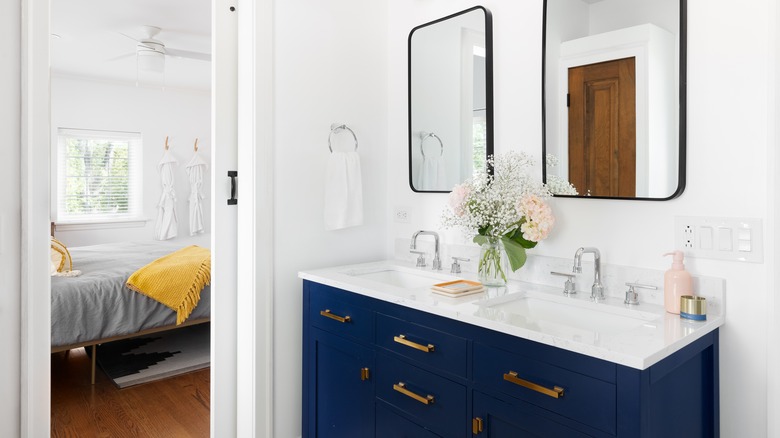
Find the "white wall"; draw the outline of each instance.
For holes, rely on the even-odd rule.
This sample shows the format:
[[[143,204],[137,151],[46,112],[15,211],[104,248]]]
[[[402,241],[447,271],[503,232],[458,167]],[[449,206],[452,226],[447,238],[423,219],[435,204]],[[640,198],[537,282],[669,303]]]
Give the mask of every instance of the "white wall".
[[[20,435],[20,364],[21,350],[20,346],[21,330],[20,312],[21,308],[20,296],[21,284],[20,269],[21,234],[20,169],[20,31],[20,1],[5,1],[0,3],[0,38],[7,43],[0,46],[0,97],[0,130],[3,134],[3,140],[0,146],[0,195],[0,247],[0,276],[3,280],[4,293],[0,294],[0,349],[4,352],[0,358],[0,392],[3,396],[0,406],[0,436],[16,437]]]
[[[274,394],[274,438],[298,437],[301,433],[301,335],[302,284],[296,273],[301,270],[384,258],[387,227],[386,201],[387,148],[407,149],[405,124],[396,144],[388,143],[386,111],[386,1],[340,0],[324,2],[317,0],[286,0],[275,3],[275,192]],[[325,231],[323,224],[323,200],[326,163],[329,157],[327,142],[330,126],[334,122],[348,124],[358,137],[362,169],[364,204],[364,226],[335,231]]]
[[[143,138],[143,216],[150,220],[142,227],[72,231],[60,230],[56,231],[57,238],[70,247],[129,240],[153,240],[157,208],[161,191],[157,165],[164,151],[165,136],[169,136],[169,151],[179,162],[176,172],[176,208],[178,219],[178,237],[171,240],[184,240],[189,237],[189,198],[190,186],[185,167],[194,154],[193,147],[195,139],[198,138],[199,155],[208,163],[211,152],[210,95],[208,91],[186,90],[172,88],[136,87],[132,84],[56,76],[52,76],[52,164],[51,168],[53,197],[57,192],[57,128],[66,128],[140,132]],[[210,226],[210,180],[207,172],[203,187],[204,225],[207,233]],[[56,205],[52,203],[52,214],[56,214]]]
[[[591,4],[588,9],[590,13],[589,34],[593,35],[623,28],[649,23],[659,26],[676,35],[679,28],[679,0],[655,0],[651,1],[641,0],[605,0]]]
[[[776,412],[780,406],[780,395],[777,390],[780,386],[780,375],[774,371],[780,368],[780,302],[775,291],[780,283],[780,269],[769,269],[768,284],[767,288],[769,291],[766,309],[769,323],[767,340],[768,360],[767,374],[768,398],[767,412]],[[774,148],[770,146],[767,161],[768,170],[769,202],[773,206],[768,213],[768,221],[766,240],[767,244],[772,246],[771,256],[766,261],[769,266],[777,266],[778,254],[780,254],[780,235],[777,224],[780,219],[780,191],[777,185],[779,180],[775,170],[780,168],[780,153],[777,152],[780,147],[780,126],[776,123],[770,124],[768,132],[770,145],[774,144]],[[780,5],[775,1],[770,7],[770,16],[774,16],[774,25],[769,25],[771,41],[770,52],[775,55],[769,57],[770,67],[770,74],[768,79],[769,103],[768,120],[776,120],[780,112],[780,54]],[[772,437],[780,436],[780,416],[770,414],[768,420],[767,436]]]
[[[578,246],[599,246],[605,262],[656,269],[668,269],[668,262],[659,255],[674,247],[673,225],[675,215],[739,216],[762,218],[766,229],[775,225],[769,221],[768,210],[775,200],[768,201],[769,188],[766,161],[771,150],[767,133],[773,122],[767,118],[769,89],[768,62],[778,55],[770,51],[768,31],[776,29],[768,0],[759,0],[744,5],[718,0],[689,3],[688,51],[688,187],[680,198],[666,202],[652,202],[559,198],[552,203],[558,219],[553,235],[531,253],[570,258]],[[766,304],[771,294],[767,281],[775,251],[769,247],[763,265],[696,259],[688,259],[687,266],[692,273],[725,278],[727,286],[727,321],[721,332],[721,414],[722,436],[767,436],[767,315],[755,311]],[[496,151],[521,150],[540,155],[541,13],[541,2],[510,2],[487,0],[482,3],[493,12],[495,51],[495,107]],[[413,193],[405,186],[406,150],[402,148],[406,126],[404,58],[406,33],[415,25],[472,5],[465,1],[432,0],[428,1],[396,0],[390,5],[389,61],[389,114],[388,137],[391,148],[388,161],[388,207],[407,206],[411,214],[411,224],[389,223],[388,249],[396,237],[408,238],[415,229],[440,229],[439,218],[447,195]],[[446,243],[459,243],[464,241],[456,230],[444,233]]]
[[[590,35],[588,21],[580,18],[588,14],[588,5],[580,0],[560,0],[548,2],[546,35],[545,70],[545,101],[547,117],[545,121],[547,153],[562,157],[568,155],[568,150],[559,147],[561,142],[559,133],[561,129],[559,113],[561,106],[559,100],[559,81],[567,81],[566,77],[560,78],[559,69],[561,43]],[[568,167],[565,162],[557,167],[547,171],[568,180]]]

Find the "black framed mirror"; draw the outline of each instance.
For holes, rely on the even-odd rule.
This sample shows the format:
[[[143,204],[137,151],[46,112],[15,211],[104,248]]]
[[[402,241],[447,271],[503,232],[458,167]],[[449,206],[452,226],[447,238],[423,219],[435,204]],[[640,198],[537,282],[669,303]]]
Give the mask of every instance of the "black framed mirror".
[[[492,19],[490,11],[483,7],[477,6],[418,26],[411,30],[408,40],[409,185],[414,192],[448,192],[457,184],[472,176],[476,168],[485,169],[486,157],[493,154],[493,114]]]
[[[686,0],[544,0],[543,71],[543,152],[548,160],[542,171],[544,180],[557,196],[619,199],[668,200],[679,196],[685,188],[686,146]]]

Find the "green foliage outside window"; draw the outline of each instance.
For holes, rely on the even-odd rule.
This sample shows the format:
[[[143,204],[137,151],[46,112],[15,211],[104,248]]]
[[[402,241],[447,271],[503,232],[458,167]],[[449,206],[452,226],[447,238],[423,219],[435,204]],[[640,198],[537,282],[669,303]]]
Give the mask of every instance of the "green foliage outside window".
[[[473,155],[472,157],[473,169],[485,169],[486,163],[486,142],[487,134],[486,117],[483,115],[479,115],[475,114],[473,118],[473,127],[472,131],[473,135]]]
[[[130,206],[130,146],[128,141],[97,140],[73,138],[66,138],[64,162],[64,186],[62,191],[64,212],[69,215],[114,214],[128,214]]]

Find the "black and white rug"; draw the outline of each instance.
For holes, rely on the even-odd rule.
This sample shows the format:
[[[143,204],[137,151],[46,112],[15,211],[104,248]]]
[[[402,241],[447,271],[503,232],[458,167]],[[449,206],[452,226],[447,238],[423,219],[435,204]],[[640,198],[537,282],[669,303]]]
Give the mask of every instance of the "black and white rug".
[[[154,334],[102,344],[97,347],[97,363],[120,389],[169,377],[205,368],[210,365],[210,324],[205,323]]]

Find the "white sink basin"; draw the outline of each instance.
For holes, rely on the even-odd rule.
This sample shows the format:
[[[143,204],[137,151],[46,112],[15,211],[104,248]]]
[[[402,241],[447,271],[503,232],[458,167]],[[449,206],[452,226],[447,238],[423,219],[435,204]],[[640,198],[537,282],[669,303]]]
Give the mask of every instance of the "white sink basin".
[[[430,271],[425,271],[418,269],[414,269],[397,266],[388,265],[369,269],[357,270],[352,270],[345,272],[348,275],[365,279],[392,286],[408,289],[414,289],[418,288],[429,287],[435,284],[447,281],[457,280],[457,277],[451,276]]]
[[[550,296],[541,297],[533,294],[525,294],[515,297],[508,297],[482,303],[478,314],[529,328],[542,329],[546,332],[553,332],[567,337],[576,336],[591,338],[600,334],[617,334],[642,327],[655,328],[655,322],[662,317],[655,313],[647,312],[601,303],[597,304],[579,299]]]

